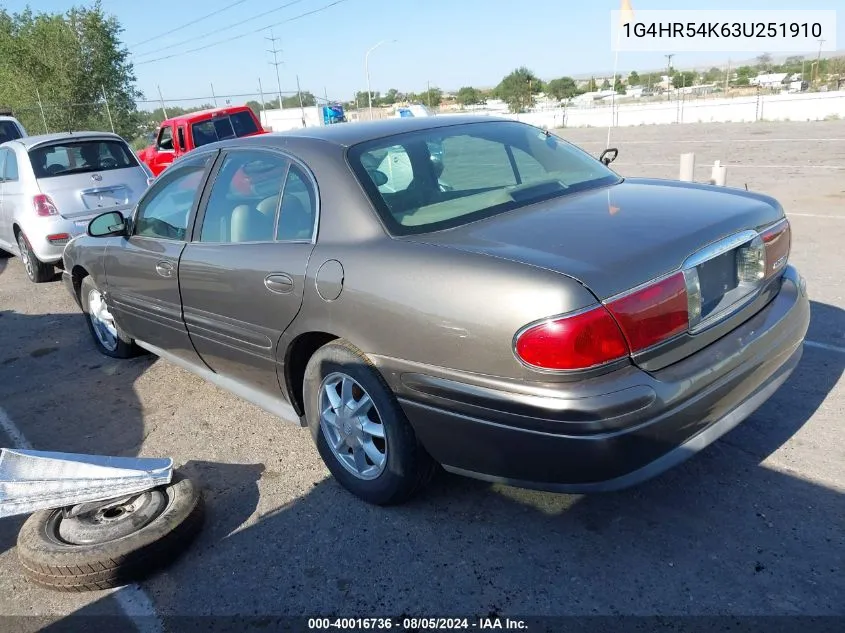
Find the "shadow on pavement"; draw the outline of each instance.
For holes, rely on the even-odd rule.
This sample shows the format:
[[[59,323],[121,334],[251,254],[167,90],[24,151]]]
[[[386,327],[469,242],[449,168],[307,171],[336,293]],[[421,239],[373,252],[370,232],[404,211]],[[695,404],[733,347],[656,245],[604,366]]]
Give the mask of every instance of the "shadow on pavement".
[[[845,615],[845,498],[825,480],[825,443],[799,451],[789,448],[767,463],[767,458],[804,427],[842,377],[845,356],[807,347],[794,376],[762,407],[734,431],[686,463],[641,486],[616,493],[589,496],[557,495],[508,488],[442,474],[420,498],[402,507],[379,508],[363,504],[328,478],[290,504],[256,515],[263,480],[282,474],[260,466],[188,462],[184,470],[204,486],[210,510],[204,532],[172,567],[143,584],[167,624],[170,616],[407,615],[722,614]],[[35,428],[39,415],[66,415],[71,440],[93,453],[133,454],[143,437],[143,419],[132,409],[131,384],[151,361],[131,361],[110,377],[91,365],[104,364],[92,349],[71,337],[53,360],[75,361],[80,370],[58,382],[60,393],[49,390],[10,405],[12,416],[30,416],[25,428]],[[845,333],[845,312],[814,301],[811,331],[814,338]],[[94,380],[102,397],[95,403],[75,404],[70,396],[83,382]],[[60,364],[20,353],[26,368],[43,372],[45,385]],[[176,618],[168,622],[169,630],[211,630],[216,621]],[[22,328],[26,318],[3,312],[0,327]],[[5,393],[11,365],[0,363],[0,382]],[[822,431],[836,423],[821,412],[815,422]],[[74,615],[93,615],[103,610],[97,601]],[[58,438],[42,438],[36,445],[65,446]],[[794,439],[798,447],[817,440],[818,434]],[[803,479],[789,470],[793,463],[815,480]],[[818,457],[818,463],[795,462],[808,453]],[[71,328],[68,315],[58,315],[59,324]]]

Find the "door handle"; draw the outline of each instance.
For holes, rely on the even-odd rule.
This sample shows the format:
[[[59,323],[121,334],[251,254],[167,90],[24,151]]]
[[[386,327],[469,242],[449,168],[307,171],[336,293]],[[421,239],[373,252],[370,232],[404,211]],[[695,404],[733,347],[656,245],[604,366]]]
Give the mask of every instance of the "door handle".
[[[169,262],[165,261],[161,261],[156,264],[155,268],[157,273],[161,276],[167,278],[172,277],[173,272],[174,268]]]
[[[282,273],[273,273],[264,278],[264,284],[269,291],[279,294],[284,294],[292,292],[294,288],[294,284],[293,280],[289,275]]]

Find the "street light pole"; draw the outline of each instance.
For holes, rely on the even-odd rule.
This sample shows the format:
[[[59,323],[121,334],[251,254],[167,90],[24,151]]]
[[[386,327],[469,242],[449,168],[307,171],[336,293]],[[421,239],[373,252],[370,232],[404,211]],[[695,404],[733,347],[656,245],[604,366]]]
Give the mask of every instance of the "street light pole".
[[[665,56],[667,59],[667,102],[670,98],[670,94],[672,81],[671,74],[671,61],[675,54],[666,54]]]
[[[375,50],[384,44],[388,42],[388,40],[382,40],[368,50],[365,56],[365,69],[367,85],[367,89],[369,117],[371,121],[373,120],[372,101],[372,94],[370,86],[369,59],[369,55]],[[390,40],[390,42],[394,42],[397,40]]]

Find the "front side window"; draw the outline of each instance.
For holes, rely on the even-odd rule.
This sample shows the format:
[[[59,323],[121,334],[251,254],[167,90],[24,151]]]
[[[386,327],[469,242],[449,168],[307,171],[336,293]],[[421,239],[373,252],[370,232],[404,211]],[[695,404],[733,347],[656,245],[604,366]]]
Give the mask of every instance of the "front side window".
[[[123,142],[115,140],[93,140],[89,141],[68,141],[37,147],[28,152],[35,176],[39,179],[82,173],[138,167],[138,163],[128,146]]]
[[[516,122],[483,122],[442,127],[396,135],[355,145],[347,152],[350,164],[386,225],[393,234],[406,235],[446,229],[542,201],[616,183],[620,178],[594,157],[556,137],[534,127]]]
[[[188,223],[191,211],[198,196],[206,167],[212,155],[204,155],[168,168],[159,178],[140,202],[135,221],[134,235],[182,241],[186,240]]]
[[[172,127],[166,126],[161,129],[156,144],[159,151],[174,151]]]
[[[218,174],[215,178],[206,206],[199,241],[204,242],[232,243],[273,241],[274,237],[279,199],[288,170],[288,161],[282,156],[266,151],[234,151],[226,155]]]

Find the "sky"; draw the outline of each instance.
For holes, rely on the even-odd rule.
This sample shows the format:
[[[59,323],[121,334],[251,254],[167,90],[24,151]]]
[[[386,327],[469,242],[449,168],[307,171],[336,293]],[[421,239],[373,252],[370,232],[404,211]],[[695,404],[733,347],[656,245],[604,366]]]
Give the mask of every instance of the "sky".
[[[388,41],[370,54],[369,65],[372,91],[425,91],[427,83],[445,90],[457,90],[460,86],[493,87],[512,69],[525,65],[545,81],[560,76],[612,72],[615,58],[610,46],[610,11],[619,9],[619,0],[341,0],[334,6],[320,10],[336,0],[242,0],[227,10],[236,0],[101,0],[104,10],[116,16],[125,29],[122,38],[131,52],[139,87],[147,100],[157,99],[159,87],[165,100],[211,102],[212,87],[221,102],[224,95],[258,94],[260,81],[268,101],[279,90],[270,50],[270,24],[283,64],[279,68],[282,92],[295,92],[297,74],[302,88],[333,100],[349,100],[358,91],[366,91],[365,52],[383,39]],[[681,0],[631,0],[634,11],[661,9],[837,9],[838,49],[845,49],[845,0],[712,0],[697,3]],[[622,53],[619,57],[619,72],[659,69],[666,65],[663,53]],[[687,53],[674,57],[674,67],[726,63],[723,53]],[[39,0],[29,3],[39,11],[62,12],[74,5],[89,5],[88,0]],[[246,36],[192,53],[179,53],[242,34]],[[28,2],[0,1],[11,12],[21,11]],[[312,10],[319,12],[277,25]],[[231,98],[232,103],[246,101],[249,97]],[[220,12],[197,22],[197,18],[216,11]],[[156,37],[180,26],[173,34]],[[150,60],[171,55],[175,57],[158,61]],[[185,38],[198,38],[181,44]]]

